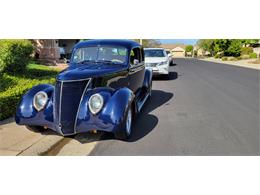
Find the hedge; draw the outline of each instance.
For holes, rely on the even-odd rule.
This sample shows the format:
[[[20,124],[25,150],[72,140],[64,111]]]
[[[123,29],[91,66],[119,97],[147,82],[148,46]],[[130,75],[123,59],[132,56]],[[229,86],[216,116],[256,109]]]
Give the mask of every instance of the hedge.
[[[47,68],[49,67],[39,65],[31,64],[29,65],[28,65],[26,70],[25,73],[17,75],[13,75],[9,74],[6,73],[1,76],[0,77],[0,120],[3,120],[12,116],[14,116],[16,109],[17,106],[22,96],[30,89],[34,86],[40,84],[54,84],[55,82],[55,76],[57,75],[58,71],[58,70]]]
[[[33,47],[32,43],[28,40],[17,40],[13,39],[15,40],[0,40],[0,75],[4,72],[14,73],[18,73],[22,72],[26,69],[26,65],[29,63],[30,57],[33,51]]]
[[[14,87],[12,87],[2,93],[0,93],[0,120],[6,119],[7,118],[11,116],[15,113],[17,105],[19,102],[22,96],[30,89],[34,86],[39,84],[48,83],[54,83],[55,81],[55,79],[53,77],[52,79],[40,80],[35,79],[31,80],[25,79],[17,79],[19,83],[19,85],[17,85]]]

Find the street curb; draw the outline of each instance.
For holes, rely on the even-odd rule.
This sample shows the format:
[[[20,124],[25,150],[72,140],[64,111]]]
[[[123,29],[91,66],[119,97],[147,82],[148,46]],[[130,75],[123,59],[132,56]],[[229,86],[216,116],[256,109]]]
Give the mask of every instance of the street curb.
[[[243,68],[247,68],[256,70],[260,70],[260,66],[257,65],[259,64],[249,64],[246,62],[248,64],[241,64],[240,65],[241,61],[223,61],[211,59],[203,58],[205,59],[198,59],[200,60],[210,62],[217,63],[221,64],[234,66]]]
[[[50,156],[83,156],[81,155],[87,156],[91,153],[100,139],[102,138],[103,134],[103,133],[92,134],[86,133],[84,134],[79,134],[72,138],[68,138],[66,137],[60,141],[58,143],[45,153],[41,155]]]
[[[48,135],[41,139],[36,143],[32,145],[32,146],[18,154],[18,156],[42,156],[44,155],[57,146],[64,138],[64,137],[57,135]]]

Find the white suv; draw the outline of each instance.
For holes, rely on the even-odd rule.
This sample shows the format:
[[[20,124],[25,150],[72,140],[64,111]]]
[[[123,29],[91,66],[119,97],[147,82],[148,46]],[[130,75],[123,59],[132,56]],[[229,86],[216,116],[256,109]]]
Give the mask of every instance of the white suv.
[[[161,48],[146,48],[144,49],[145,57],[145,65],[147,68],[151,68],[153,72],[153,75],[164,75],[169,76],[169,67],[170,61],[165,49]]]

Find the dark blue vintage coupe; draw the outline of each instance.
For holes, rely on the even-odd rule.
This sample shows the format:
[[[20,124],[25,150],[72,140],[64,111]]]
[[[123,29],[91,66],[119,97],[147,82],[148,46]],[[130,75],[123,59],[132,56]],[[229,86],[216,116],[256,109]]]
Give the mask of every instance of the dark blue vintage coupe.
[[[152,73],[150,69],[145,69],[144,58],[144,52],[142,46],[134,41],[126,40],[90,40],[79,43],[75,46],[69,63],[69,67],[63,71],[57,76],[55,86],[47,84],[42,84],[34,87],[24,95],[17,109],[15,119],[17,124],[29,126],[39,126],[51,129],[65,136],[95,130],[99,130],[113,133],[117,139],[127,139],[131,134],[133,117],[139,112],[149,96],[151,96],[152,84]]]

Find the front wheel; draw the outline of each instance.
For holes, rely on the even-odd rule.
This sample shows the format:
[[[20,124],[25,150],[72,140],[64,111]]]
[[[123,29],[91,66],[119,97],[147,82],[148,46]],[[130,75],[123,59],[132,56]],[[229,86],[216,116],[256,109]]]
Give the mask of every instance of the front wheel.
[[[132,123],[133,117],[131,105],[130,105],[125,115],[124,119],[122,123],[121,128],[120,128],[115,132],[115,136],[116,138],[121,140],[125,140],[130,137],[130,136],[132,132]]]

